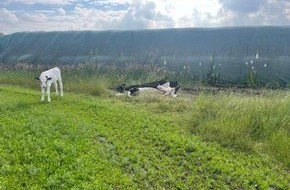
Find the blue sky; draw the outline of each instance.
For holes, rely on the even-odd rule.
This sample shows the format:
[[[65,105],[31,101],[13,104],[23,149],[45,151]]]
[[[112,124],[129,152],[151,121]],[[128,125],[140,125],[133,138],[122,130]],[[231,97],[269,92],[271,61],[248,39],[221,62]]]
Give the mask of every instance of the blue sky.
[[[290,25],[290,0],[0,0],[0,32],[7,34],[22,31],[55,31],[78,30],[127,30],[150,29],[197,27],[215,27],[238,26],[263,26],[270,25],[275,26]]]

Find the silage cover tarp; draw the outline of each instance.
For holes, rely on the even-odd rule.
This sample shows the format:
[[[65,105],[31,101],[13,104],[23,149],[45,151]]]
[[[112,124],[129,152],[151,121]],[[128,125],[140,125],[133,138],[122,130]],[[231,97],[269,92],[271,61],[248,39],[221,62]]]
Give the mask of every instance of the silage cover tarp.
[[[273,81],[286,86],[290,84],[290,27],[238,27],[234,28],[195,28],[152,30],[118,31],[76,31],[54,32],[22,32],[5,35],[0,37],[0,64],[15,64],[20,63],[57,65],[66,64],[75,64],[86,63],[107,65],[112,64],[123,66],[127,64],[154,64],[167,67],[178,72],[185,72],[197,78],[204,77],[210,73],[218,75],[219,79],[225,81],[233,83],[240,83],[248,75],[252,72],[256,74],[262,82],[267,83]]]

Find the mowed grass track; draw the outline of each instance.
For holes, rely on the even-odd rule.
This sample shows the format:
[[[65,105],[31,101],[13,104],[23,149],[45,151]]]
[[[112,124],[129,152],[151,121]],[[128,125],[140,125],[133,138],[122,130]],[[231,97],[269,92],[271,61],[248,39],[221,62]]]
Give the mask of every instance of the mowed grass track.
[[[52,92],[52,103],[40,102],[40,92],[14,86],[0,86],[0,189],[290,189],[290,179],[289,168],[266,154],[260,154],[252,150],[243,150],[222,145],[217,141],[207,141],[200,134],[203,130],[192,130],[193,125],[202,125],[194,119],[202,116],[192,113],[198,108],[204,107],[193,102],[201,104],[202,100],[193,101],[186,98],[175,99],[169,98],[151,97],[144,99],[144,97],[122,98],[95,97],[65,93],[64,97],[55,97]],[[206,121],[213,121],[208,117]]]

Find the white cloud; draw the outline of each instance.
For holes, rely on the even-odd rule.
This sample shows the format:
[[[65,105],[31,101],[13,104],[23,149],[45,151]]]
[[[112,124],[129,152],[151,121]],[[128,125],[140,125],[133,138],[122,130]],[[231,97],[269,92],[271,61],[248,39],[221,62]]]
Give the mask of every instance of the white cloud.
[[[219,0],[222,1],[224,6],[223,9],[226,12],[232,15],[228,21],[234,26],[247,26],[278,25],[290,25],[290,19],[287,15],[287,8],[290,4],[287,0],[260,0],[256,1],[246,0],[238,0],[234,6],[229,0]],[[247,6],[243,6],[247,2]],[[248,7],[250,4],[253,7]],[[224,3],[228,3],[227,5]]]
[[[156,6],[156,12],[158,12],[166,17],[171,18],[174,22],[174,27],[194,27],[196,23],[200,23],[200,19],[204,19],[209,16],[213,17],[217,15],[221,7],[220,3],[216,0],[202,0],[204,1],[196,0],[190,0],[192,1],[184,0],[157,0],[154,2]]]
[[[65,15],[66,13],[64,9],[62,8],[58,8],[56,11],[57,14],[61,15]]]
[[[226,9],[240,13],[245,13],[243,14],[255,12],[259,10],[265,3],[266,5],[267,0],[231,0],[219,0],[220,2],[223,6]]]
[[[130,29],[152,29],[182,27],[213,27],[228,26],[263,25],[290,25],[290,2],[287,0],[234,0],[172,0],[95,0],[93,1],[85,0],[5,0],[0,2],[1,9],[0,10],[0,32],[10,33],[18,31],[43,30],[47,31],[56,30],[104,30],[119,29],[123,30]],[[24,9],[12,9],[13,3],[20,3],[25,4],[30,8],[29,12]],[[31,6],[35,4],[42,4],[41,9],[37,9],[38,6]],[[45,9],[44,5],[49,5],[50,8]]]
[[[24,4],[37,4],[35,3],[44,4],[52,4],[63,5],[68,4],[75,1],[76,0],[9,0],[9,1],[7,0],[5,1],[10,3],[12,2]]]
[[[169,28],[174,27],[174,21],[172,17],[167,14],[164,10],[161,9],[164,7],[158,7],[158,4],[154,1],[149,1],[143,0],[145,1],[136,1],[130,5],[130,7],[127,12],[123,12],[123,17],[121,18],[120,23],[117,24],[117,27],[121,29],[148,29],[165,28]]]
[[[133,0],[100,0],[96,1],[93,1],[98,4],[109,5],[107,4],[111,5],[126,4],[132,4],[133,2]]]
[[[1,8],[0,11],[0,19],[1,23],[3,22],[7,23],[12,22],[13,22],[13,23],[18,21],[17,17],[11,12],[4,8]],[[1,24],[0,25],[1,27]]]

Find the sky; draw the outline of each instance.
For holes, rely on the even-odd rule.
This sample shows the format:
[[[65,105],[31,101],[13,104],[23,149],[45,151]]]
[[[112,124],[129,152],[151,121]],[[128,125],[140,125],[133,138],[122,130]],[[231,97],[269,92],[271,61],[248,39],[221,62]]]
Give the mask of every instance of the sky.
[[[214,27],[251,26],[290,26],[290,0],[0,0],[0,33],[8,34],[16,32],[27,31],[69,31],[74,30],[78,31],[85,30],[129,30],[152,29],[177,28],[198,27],[205,27],[209,28]]]

